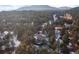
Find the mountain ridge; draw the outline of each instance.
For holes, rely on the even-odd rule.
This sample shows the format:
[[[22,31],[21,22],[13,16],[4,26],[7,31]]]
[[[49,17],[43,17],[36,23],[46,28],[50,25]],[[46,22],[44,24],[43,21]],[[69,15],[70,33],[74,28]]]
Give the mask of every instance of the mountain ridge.
[[[53,10],[51,9],[56,10],[59,8],[49,6],[47,5],[32,5],[30,6],[25,6],[18,9],[16,9],[20,11],[25,10]]]

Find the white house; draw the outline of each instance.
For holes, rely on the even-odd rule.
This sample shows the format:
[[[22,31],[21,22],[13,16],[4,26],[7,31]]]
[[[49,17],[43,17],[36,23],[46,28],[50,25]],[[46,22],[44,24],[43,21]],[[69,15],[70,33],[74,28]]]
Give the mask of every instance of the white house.
[[[54,23],[57,19],[58,20],[58,18],[56,16],[56,14],[53,14]]]

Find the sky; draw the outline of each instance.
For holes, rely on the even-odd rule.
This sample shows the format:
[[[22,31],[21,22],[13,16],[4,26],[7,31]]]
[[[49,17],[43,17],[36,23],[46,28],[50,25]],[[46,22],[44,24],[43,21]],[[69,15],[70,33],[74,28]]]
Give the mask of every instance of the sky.
[[[49,5],[53,7],[60,7],[67,6],[72,7],[79,6],[79,0],[0,0],[0,5],[21,5],[19,6],[24,5]]]

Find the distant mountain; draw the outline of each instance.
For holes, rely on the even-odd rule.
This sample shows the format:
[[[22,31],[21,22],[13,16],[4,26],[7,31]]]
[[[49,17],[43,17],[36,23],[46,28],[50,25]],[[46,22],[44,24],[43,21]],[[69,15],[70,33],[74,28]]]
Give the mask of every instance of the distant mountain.
[[[53,7],[46,5],[33,5],[29,6],[25,5],[26,6],[22,5],[24,6],[20,5],[0,5],[0,11],[13,11],[11,10],[20,11],[30,11],[28,10],[36,11],[40,11],[51,10],[55,10],[53,11],[58,10],[70,10],[72,8],[68,7],[61,7],[59,8]]]
[[[79,13],[79,7],[73,7],[75,8],[71,8],[71,9],[66,12],[68,12],[72,13],[77,14]]]
[[[55,7],[51,7],[47,5],[33,5],[29,6],[25,6],[18,9],[16,9],[20,11],[27,10],[33,10],[37,11],[48,10],[57,10],[59,9]]]
[[[53,7],[46,5],[32,5],[30,6],[25,6],[18,9],[17,10],[17,11],[21,11],[26,10],[24,11],[29,10],[33,10],[37,11],[48,10],[68,10],[72,8],[70,7],[61,7],[59,8]]]
[[[71,8],[70,10],[65,11],[65,12],[72,14],[72,16],[76,18],[77,17],[79,17],[79,7],[73,7],[75,8]]]
[[[63,10],[69,10],[73,8],[69,7],[61,7],[58,9]]]
[[[74,7],[76,8],[72,8],[71,11],[79,11],[79,7]]]

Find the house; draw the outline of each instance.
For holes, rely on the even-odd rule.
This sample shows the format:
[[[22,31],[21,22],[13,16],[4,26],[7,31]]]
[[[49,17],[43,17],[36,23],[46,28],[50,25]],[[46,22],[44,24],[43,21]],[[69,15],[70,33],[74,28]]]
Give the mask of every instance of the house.
[[[58,27],[55,27],[56,30],[60,30],[64,28],[61,26]]]
[[[58,15],[54,14],[53,15],[54,22],[58,20],[57,16]]]
[[[63,15],[65,16],[61,16],[59,17],[64,19],[64,26],[67,28],[71,26],[73,22],[73,18],[71,14],[67,13],[65,14]]]
[[[63,18],[66,20],[72,20],[72,18],[71,14],[67,13],[65,14],[64,14]]]
[[[69,28],[72,24],[70,24],[64,23],[65,28]]]
[[[48,23],[43,23],[42,25],[43,29],[46,25],[47,26]]]
[[[55,24],[53,25],[55,30],[62,30],[64,27],[64,25],[60,24]]]

